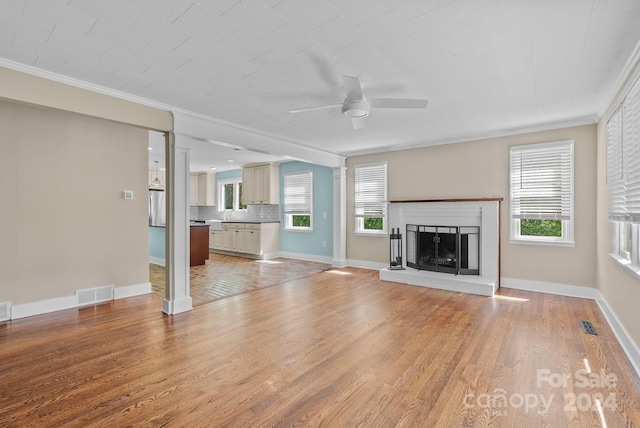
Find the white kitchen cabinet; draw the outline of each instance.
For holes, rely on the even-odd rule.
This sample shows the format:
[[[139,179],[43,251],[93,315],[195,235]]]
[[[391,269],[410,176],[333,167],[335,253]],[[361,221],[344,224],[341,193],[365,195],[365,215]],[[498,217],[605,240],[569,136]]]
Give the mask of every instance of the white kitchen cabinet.
[[[245,235],[244,224],[240,223],[235,223],[230,225],[229,230],[230,241],[229,250],[235,252],[246,253],[245,244]]]
[[[211,230],[210,233],[209,247],[212,249],[219,249],[219,250],[223,249],[223,231],[221,230]],[[228,238],[228,234],[227,232],[227,236]]]
[[[198,205],[209,206],[216,206],[215,197],[215,193],[216,177],[214,173],[203,173],[198,175]]]
[[[246,253],[258,255],[260,254],[260,242],[261,244],[260,235],[260,224],[248,224],[244,231],[245,251]]]
[[[223,225],[222,236],[222,250],[229,250],[230,248],[230,234],[229,225],[224,224],[226,225]]]
[[[210,248],[216,250],[221,250],[230,251],[230,239],[229,224],[222,224],[222,230],[214,230],[210,231]]]
[[[216,182],[214,173],[192,173],[189,178],[190,179],[189,183],[190,205],[201,206],[215,206],[215,184]]]
[[[198,205],[198,176],[194,174],[192,174],[189,178],[189,197],[190,205],[195,206],[193,205]]]
[[[214,249],[255,256],[262,256],[279,251],[279,223],[223,223],[222,230],[211,231],[210,236],[210,248]]]
[[[243,167],[243,204],[247,205],[266,204],[279,204],[279,165],[275,164],[256,164]]]

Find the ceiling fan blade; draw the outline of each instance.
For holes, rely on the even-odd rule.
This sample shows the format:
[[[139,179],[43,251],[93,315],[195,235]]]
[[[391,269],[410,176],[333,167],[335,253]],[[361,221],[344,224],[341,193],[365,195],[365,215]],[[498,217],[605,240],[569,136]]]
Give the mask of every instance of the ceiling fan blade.
[[[354,130],[362,129],[365,125],[365,119],[364,117],[362,118],[352,118],[351,120],[352,126]]]
[[[362,87],[359,78],[357,77],[342,75],[343,82],[345,90],[349,99],[356,100],[362,100],[363,98]]]
[[[341,104],[331,104],[333,105],[328,105],[318,106],[306,108],[291,110],[288,112],[292,113],[296,113],[312,111],[328,109],[336,107],[340,107],[343,105]]]
[[[422,99],[412,99],[390,98],[372,98],[368,100],[371,106],[375,108],[426,108],[428,104],[428,100]]]

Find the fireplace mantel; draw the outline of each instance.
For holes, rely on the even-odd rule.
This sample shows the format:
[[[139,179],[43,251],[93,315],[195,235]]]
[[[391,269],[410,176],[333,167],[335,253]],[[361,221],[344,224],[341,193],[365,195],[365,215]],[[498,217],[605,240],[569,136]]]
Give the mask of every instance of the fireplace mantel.
[[[380,270],[380,279],[389,281],[482,295],[492,296],[499,286],[499,270],[500,250],[499,227],[500,204],[504,198],[471,198],[389,201],[389,228],[399,228],[402,234],[406,236],[407,224],[414,224],[448,226],[480,226],[481,243],[480,259],[480,276],[455,275],[414,269],[406,266],[406,256],[402,263],[403,270],[392,270],[388,268]],[[402,245],[407,245],[404,239]]]
[[[480,198],[464,198],[442,199],[437,199],[415,200],[392,200],[388,202],[394,204],[399,203],[426,203],[459,202],[500,202],[504,201],[504,198],[498,197],[484,197]]]

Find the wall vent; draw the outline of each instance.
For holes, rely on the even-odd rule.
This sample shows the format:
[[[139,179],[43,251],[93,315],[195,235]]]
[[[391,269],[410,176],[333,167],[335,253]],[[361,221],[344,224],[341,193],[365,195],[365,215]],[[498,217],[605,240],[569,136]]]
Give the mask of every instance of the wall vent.
[[[0,305],[0,322],[10,320],[11,318],[11,303],[9,302],[1,302]]]
[[[81,290],[77,290],[76,294],[78,298],[78,305],[80,306],[98,303],[106,301],[113,300],[113,286],[104,286],[95,288]]]

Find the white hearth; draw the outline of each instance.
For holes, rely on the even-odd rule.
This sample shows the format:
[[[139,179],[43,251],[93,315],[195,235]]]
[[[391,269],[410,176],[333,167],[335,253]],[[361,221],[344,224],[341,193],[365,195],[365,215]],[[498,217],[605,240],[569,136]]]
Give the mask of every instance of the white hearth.
[[[380,279],[382,280],[480,295],[493,296],[499,285],[499,210],[500,198],[485,199],[441,201],[391,202],[389,208],[389,228],[399,228],[403,236],[403,255],[402,266],[405,270],[393,270],[386,268],[380,270]],[[406,238],[407,224],[434,226],[480,226],[480,252],[479,275],[459,275],[414,269],[406,266]]]

